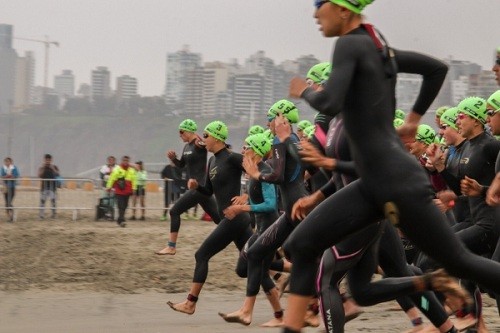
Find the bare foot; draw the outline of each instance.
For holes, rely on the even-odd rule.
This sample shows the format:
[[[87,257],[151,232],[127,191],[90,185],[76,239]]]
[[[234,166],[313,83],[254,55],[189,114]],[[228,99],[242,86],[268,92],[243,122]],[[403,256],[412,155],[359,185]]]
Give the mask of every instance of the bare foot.
[[[438,291],[444,293],[447,297],[447,304],[453,309],[457,309],[461,308],[466,305],[472,304],[472,299],[468,292],[461,287],[458,283],[456,279],[451,277],[446,273],[444,269],[439,269],[435,271],[428,274],[424,275],[424,279],[430,279],[430,283],[434,291]]]
[[[320,323],[320,320],[318,315],[313,313],[313,312],[308,310],[304,319],[304,327],[309,327],[307,326],[314,327],[319,327]]]
[[[175,255],[176,253],[176,248],[170,247],[165,247],[165,248],[159,251],[156,251],[155,254],[160,255]]]
[[[283,318],[273,318],[267,322],[260,325],[260,327],[282,327],[283,325]]]
[[[414,326],[412,329],[404,331],[404,333],[424,333],[439,332],[439,329],[436,328],[432,325],[426,325],[422,324],[420,325]]]
[[[219,312],[218,314],[227,322],[234,323],[238,323],[246,326],[250,325],[250,324],[252,320],[252,316],[250,315],[246,315],[239,311],[238,311],[228,314],[227,314]]]
[[[343,306],[345,315],[345,323],[346,323],[356,318],[361,314],[363,313],[363,311],[352,299],[348,298],[347,298],[345,302],[343,302]]]
[[[181,312],[186,314],[191,315],[195,312],[196,307],[195,303],[188,300],[185,301],[180,303],[175,304],[169,301],[167,303],[168,306],[175,311]]]

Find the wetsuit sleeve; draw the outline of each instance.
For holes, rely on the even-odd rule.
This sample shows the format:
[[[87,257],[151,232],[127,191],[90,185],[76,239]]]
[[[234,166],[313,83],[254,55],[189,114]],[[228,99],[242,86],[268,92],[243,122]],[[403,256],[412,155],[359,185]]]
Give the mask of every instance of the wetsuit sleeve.
[[[262,189],[262,193],[264,201],[258,204],[250,204],[251,211],[257,213],[273,212],[273,211],[277,210],[277,200],[276,189],[275,185],[269,183],[261,182]]]
[[[340,173],[351,176],[355,176],[356,177],[358,176],[355,167],[354,161],[346,161],[338,160],[337,159],[336,164],[334,171]]]
[[[174,159],[173,162],[177,167],[182,168],[186,165],[186,162],[184,156],[184,152],[186,149],[186,147],[184,147],[181,158],[179,159]]]
[[[413,111],[421,115],[425,113],[432,103],[439,92],[444,81],[448,70],[448,66],[444,62],[429,56],[414,52],[397,50],[394,50],[396,60],[398,67],[398,72],[403,73],[419,74],[423,76],[423,79],[419,94],[413,107]]]
[[[286,144],[289,138],[282,143],[277,143],[273,145],[273,155],[268,164],[270,167],[270,171],[261,171],[259,179],[260,181],[265,182],[276,184],[282,183],[284,180],[284,176],[286,157]]]
[[[496,140],[489,142],[484,146],[483,150],[485,157],[485,159],[489,162],[493,164],[495,164],[500,150],[500,141]]]
[[[461,196],[462,195],[460,187],[460,179],[459,179],[452,174],[446,169],[443,170],[443,171],[439,173],[441,175],[448,186],[457,196]]]
[[[302,93],[301,98],[305,99],[313,108],[323,114],[334,116],[341,112],[344,105],[345,99],[356,69],[356,64],[357,60],[356,56],[352,54],[354,48],[348,43],[353,40],[347,38],[338,38],[333,56],[335,60],[335,75],[331,75],[321,91],[316,91],[309,87]]]
[[[336,192],[337,191],[336,180],[337,175],[332,176],[329,181],[324,185],[320,188],[320,190],[324,196],[326,198],[330,196]]]
[[[210,196],[213,194],[213,190],[212,185],[210,178],[210,172],[207,172],[205,175],[204,185],[203,186],[199,184],[196,190],[203,194]],[[214,159],[214,157],[212,156],[209,161],[208,166],[208,170],[211,170]]]

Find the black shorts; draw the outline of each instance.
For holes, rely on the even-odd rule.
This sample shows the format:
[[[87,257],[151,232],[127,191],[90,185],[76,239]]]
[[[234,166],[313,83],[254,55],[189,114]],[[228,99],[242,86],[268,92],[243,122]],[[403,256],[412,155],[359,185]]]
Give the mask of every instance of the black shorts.
[[[145,187],[143,186],[137,186],[137,189],[132,193],[136,196],[145,196]]]

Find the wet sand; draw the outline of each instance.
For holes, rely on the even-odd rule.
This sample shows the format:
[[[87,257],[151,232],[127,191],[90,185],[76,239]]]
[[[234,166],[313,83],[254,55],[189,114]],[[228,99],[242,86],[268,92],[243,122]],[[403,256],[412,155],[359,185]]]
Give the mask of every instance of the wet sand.
[[[194,253],[201,242],[214,227],[213,223],[196,220],[183,221],[178,242],[178,253],[174,256],[158,256],[153,253],[165,244],[169,226],[169,222],[160,222],[152,218],[144,222],[129,222],[127,228],[118,228],[114,222],[95,222],[88,216],[71,223],[71,218],[62,216],[57,220],[22,220],[12,224],[0,220],[0,333],[23,332],[75,332],[232,332],[236,331],[257,332],[279,332],[279,329],[264,329],[257,326],[271,318],[271,310],[264,296],[259,295],[253,322],[249,327],[224,322],[216,313],[234,311],[241,306],[244,296],[245,280],[238,278],[233,271],[237,256],[236,248],[232,245],[211,260],[209,277],[200,297],[196,313],[190,316],[172,311],[165,303],[169,300],[177,302],[185,298],[189,287],[194,267]],[[410,328],[410,323],[402,311],[390,311],[396,303],[391,302],[364,309],[365,313],[346,325],[346,332],[402,332]],[[493,301],[485,296],[485,312],[489,332],[500,332],[500,321]],[[306,328],[304,332],[318,332],[319,328]],[[281,304],[286,307],[286,293]]]

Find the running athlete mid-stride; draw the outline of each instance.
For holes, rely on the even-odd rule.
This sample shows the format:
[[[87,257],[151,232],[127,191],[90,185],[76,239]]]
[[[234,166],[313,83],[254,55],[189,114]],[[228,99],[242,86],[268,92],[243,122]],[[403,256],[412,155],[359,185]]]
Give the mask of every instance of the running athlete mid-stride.
[[[206,172],[207,151],[202,141],[196,133],[197,123],[190,119],[186,119],[179,124],[179,134],[181,138],[186,144],[183,150],[182,157],[178,159],[176,153],[171,150],[167,152],[167,156],[177,167],[186,168],[188,179],[195,179],[199,184],[203,184]],[[212,195],[207,195],[195,190],[187,190],[175,203],[170,212],[170,237],[166,247],[156,252],[159,255],[176,255],[176,245],[181,222],[181,214],[200,203],[204,211],[208,213],[216,224],[220,221],[216,206],[216,202]]]
[[[423,251],[440,262],[451,275],[474,280],[483,285],[496,291],[500,291],[500,264],[473,254],[463,246],[447,224],[445,217],[433,203],[433,195],[429,180],[425,172],[414,158],[406,152],[393,126],[397,71],[423,75],[423,82],[415,104],[398,131],[405,142],[414,139],[417,127],[422,117],[438,93],[447,73],[447,66],[436,59],[412,52],[394,50],[388,47],[373,26],[362,23],[361,11],[372,0],[317,0],[315,17],[325,37],[338,37],[332,60],[335,75],[330,76],[322,91],[314,92],[301,77],[292,79],[290,87],[290,97],[301,97],[319,112],[333,116],[342,112],[359,179],[334,194],[321,204],[297,226],[285,244],[285,249],[293,261],[288,309],[285,318],[285,332],[300,332],[307,304],[314,291],[314,282],[317,266],[317,259],[326,249],[342,240],[347,236],[386,216],[394,224],[398,224],[409,239]],[[419,290],[433,284],[431,276],[414,280],[420,284]],[[326,214],[332,218],[323,222],[316,219],[317,214]]]

